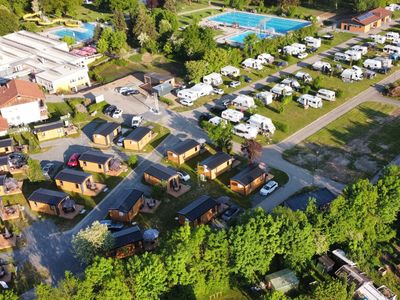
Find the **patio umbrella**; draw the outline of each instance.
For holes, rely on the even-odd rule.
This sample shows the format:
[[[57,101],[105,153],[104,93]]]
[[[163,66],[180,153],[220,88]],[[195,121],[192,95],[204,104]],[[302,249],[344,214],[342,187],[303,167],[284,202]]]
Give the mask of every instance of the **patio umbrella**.
[[[157,239],[158,239],[159,235],[159,231],[156,229],[148,229],[144,231],[143,236],[144,240],[153,241]]]

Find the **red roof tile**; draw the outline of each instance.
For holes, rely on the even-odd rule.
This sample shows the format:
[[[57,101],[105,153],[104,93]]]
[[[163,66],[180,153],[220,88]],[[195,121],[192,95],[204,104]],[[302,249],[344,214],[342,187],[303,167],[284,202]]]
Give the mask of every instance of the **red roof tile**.
[[[27,81],[14,79],[10,81],[5,85],[0,88],[0,108],[36,101],[39,99],[45,100],[45,96],[43,92],[39,86],[35,83]]]

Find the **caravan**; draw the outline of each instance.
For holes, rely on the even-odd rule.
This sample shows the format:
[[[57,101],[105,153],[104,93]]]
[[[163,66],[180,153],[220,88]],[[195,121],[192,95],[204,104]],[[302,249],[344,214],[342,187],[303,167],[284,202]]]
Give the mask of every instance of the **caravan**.
[[[303,81],[304,83],[308,83],[312,82],[313,79],[312,79],[311,75],[305,72],[300,71],[295,74],[295,76],[296,78]]]
[[[382,69],[382,61],[374,59],[366,59],[363,64],[364,67],[369,69],[374,70]]]
[[[247,124],[240,123],[240,124],[234,126],[232,130],[233,133],[238,136],[242,137],[246,139],[255,139],[257,136],[258,132],[258,128],[252,126]]]
[[[296,56],[299,54],[300,54],[300,50],[298,48],[291,46],[286,46],[284,47],[283,48],[283,52],[285,55],[289,55]]]
[[[299,103],[305,106],[309,106],[315,108],[320,108],[323,106],[322,101],[323,100],[319,97],[308,94],[303,94],[305,95],[300,96],[297,100]]]
[[[232,105],[236,108],[245,110],[256,107],[255,103],[253,98],[249,96],[240,94],[231,102],[231,106]]]
[[[358,71],[354,69],[346,69],[342,72],[341,77],[344,82],[353,82],[354,80],[358,81],[363,79],[363,73],[361,69],[361,73]]]
[[[271,92],[279,96],[285,97],[286,96],[290,96],[293,94],[293,90],[290,86],[283,84],[276,84],[271,90]]]
[[[240,70],[238,68],[228,65],[230,66],[226,66],[222,68],[221,69],[221,74],[225,76],[232,77],[238,77],[240,74]]]
[[[335,92],[327,89],[319,89],[316,96],[322,99],[330,101],[335,101],[336,99],[336,97]]]
[[[306,52],[307,48],[306,50],[306,45],[299,43],[293,43],[291,46],[298,49],[299,51],[299,53],[303,53]]]
[[[352,51],[360,52],[362,56],[363,55],[366,55],[368,52],[368,47],[359,45],[354,45],[356,46],[353,46],[349,49]]]
[[[391,40],[390,41],[394,40],[398,40],[400,37],[399,33],[395,32],[387,32],[385,36],[387,40]]]
[[[237,111],[233,109],[226,109],[221,113],[221,117],[226,120],[230,121],[234,123],[238,123],[239,122],[243,119],[244,115],[242,112]]]
[[[260,100],[266,105],[268,105],[272,103],[275,95],[273,93],[266,91],[258,93],[257,93],[255,97]]]
[[[332,71],[332,67],[331,67],[330,63],[321,61],[316,61],[312,66],[313,69],[319,71],[324,72],[322,73],[327,73]]]
[[[340,52],[336,52],[334,56],[334,60],[336,61],[340,61],[347,62],[351,60],[351,59],[350,55],[349,55],[345,53]]]
[[[320,38],[316,38],[309,36],[308,36],[303,40],[306,42],[306,46],[315,48],[319,48],[321,45],[321,40]]]
[[[300,89],[301,86],[297,80],[293,78],[286,78],[280,82],[282,83],[280,84],[283,84],[291,87],[292,88],[297,90]]]
[[[217,73],[213,72],[215,73],[212,73],[203,77],[203,83],[208,84],[214,86],[218,86],[222,84],[223,82],[221,74]]]
[[[203,83],[199,83],[188,89],[179,90],[177,94],[178,98],[185,99],[189,99],[193,101],[194,101],[203,96],[209,95],[213,92],[213,88],[211,85]]]
[[[381,44],[385,44],[386,40],[386,37],[382,35],[377,35],[371,34],[369,37],[376,43]]]
[[[346,53],[345,54],[349,55],[350,56],[350,60],[354,61],[358,61],[361,60],[362,56],[362,53],[359,51],[352,50],[348,50],[344,52]]]
[[[257,60],[259,60],[262,64],[266,65],[264,64],[272,64],[274,61],[274,57],[272,55],[265,53],[263,53],[257,56]]]
[[[251,68],[257,70],[261,70],[263,68],[262,63],[262,62],[257,59],[249,58],[248,58],[244,60],[241,65],[245,68]]]
[[[276,129],[271,119],[267,117],[257,114],[255,114],[251,116],[247,122],[248,124],[257,128],[258,128],[259,132],[264,133],[264,132],[268,132],[272,134],[274,134],[274,133]]]
[[[383,49],[383,52],[390,54],[400,54],[400,47],[392,45],[385,45]]]

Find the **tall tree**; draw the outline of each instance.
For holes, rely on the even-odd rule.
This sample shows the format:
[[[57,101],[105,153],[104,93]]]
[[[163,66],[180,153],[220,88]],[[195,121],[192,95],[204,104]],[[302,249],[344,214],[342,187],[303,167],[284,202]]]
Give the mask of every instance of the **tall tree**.
[[[19,22],[17,17],[11,11],[4,7],[0,7],[0,36],[17,31],[19,27]]]
[[[232,149],[232,138],[233,136],[232,131],[233,127],[230,123],[220,122],[217,126],[211,125],[213,124],[208,124],[207,131],[210,139],[219,149],[224,150],[228,152]]]
[[[185,64],[186,71],[188,78],[191,82],[193,82],[197,83],[201,81],[201,78],[209,73],[208,63],[204,60],[193,60],[191,61],[187,61]]]
[[[254,163],[261,157],[262,151],[262,145],[258,142],[256,140],[252,139],[253,140],[245,140],[241,145],[241,150],[244,156],[248,159],[250,163]]]
[[[125,17],[124,13],[120,10],[115,10],[114,13],[113,23],[116,30],[118,31],[125,32],[127,28],[127,23],[126,25]]]

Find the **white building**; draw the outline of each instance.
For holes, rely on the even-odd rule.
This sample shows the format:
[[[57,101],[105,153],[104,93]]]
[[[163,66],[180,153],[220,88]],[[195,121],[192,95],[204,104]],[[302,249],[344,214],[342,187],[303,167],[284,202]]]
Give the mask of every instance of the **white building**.
[[[222,68],[220,73],[225,76],[231,76],[236,77],[240,75],[240,71],[239,68],[232,66],[228,65],[230,66],[226,66]]]
[[[40,87],[36,84],[28,81],[20,80],[11,80],[5,85],[0,87],[0,110],[1,118],[5,119],[9,126],[17,126],[36,122],[44,120],[48,118],[47,113],[47,108],[45,104],[45,96]]]
[[[66,91],[75,91],[81,87],[90,86],[87,64],[87,58],[79,56],[69,53],[68,45],[64,42],[49,38],[43,35],[25,31],[20,31],[0,37],[0,81],[6,81],[10,79],[26,77],[30,75],[34,77],[37,82],[44,87],[51,93]]]
[[[210,74],[203,77],[203,83],[215,86],[218,86],[222,84],[223,82],[221,74],[214,72]]]
[[[203,96],[209,95],[213,92],[213,87],[211,85],[203,83],[199,83],[188,89],[185,89],[178,91],[177,95],[179,98],[186,99],[190,99],[190,100],[194,101]]]

